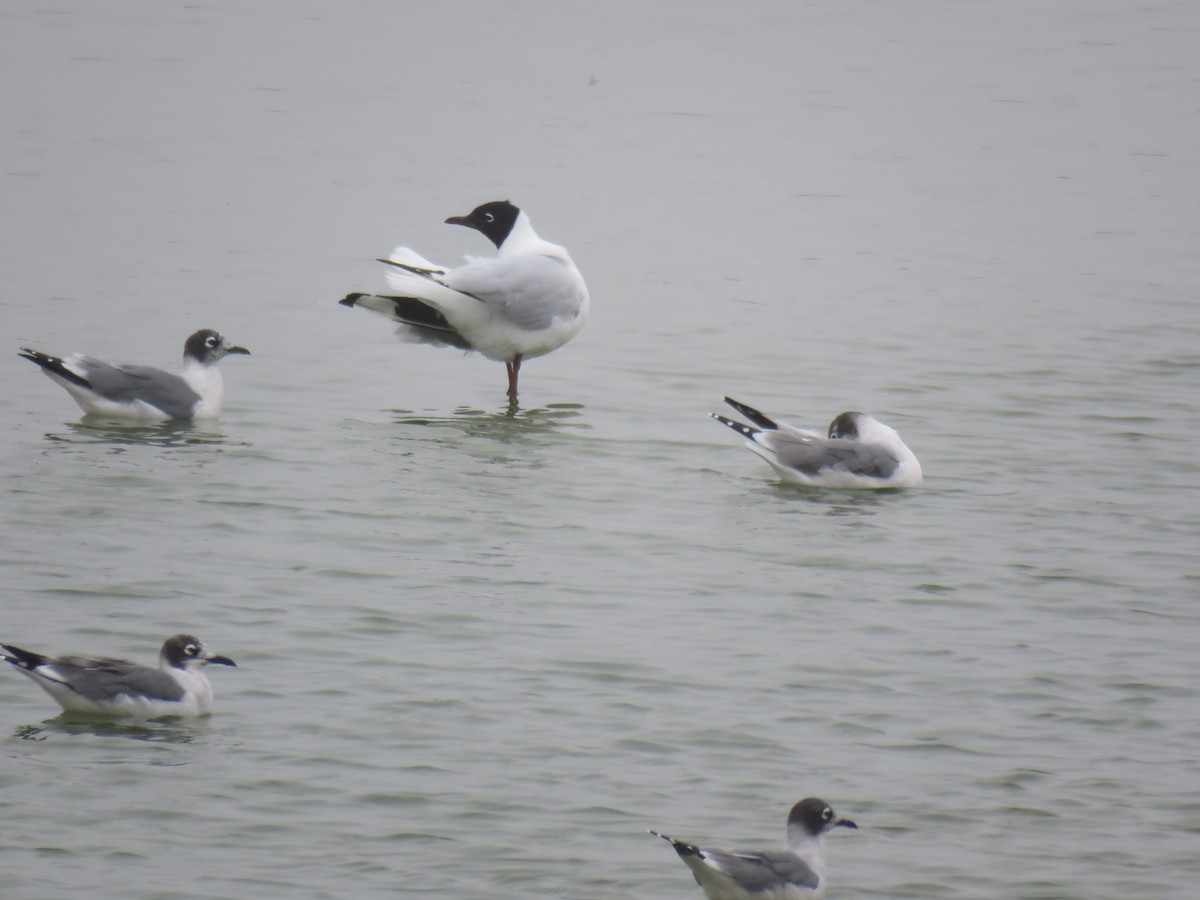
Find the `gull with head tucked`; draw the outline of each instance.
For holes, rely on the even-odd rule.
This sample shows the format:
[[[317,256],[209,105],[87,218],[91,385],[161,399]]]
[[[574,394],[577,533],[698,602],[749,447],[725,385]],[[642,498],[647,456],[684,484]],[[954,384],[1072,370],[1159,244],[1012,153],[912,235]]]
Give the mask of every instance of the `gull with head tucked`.
[[[826,436],[774,420],[755,409],[726,396],[727,403],[751,421],[750,425],[712,413],[713,418],[745,437],[747,446],[769,464],[785,482],[822,487],[877,489],[915,487],[923,483],[923,475],[919,461],[894,429],[861,412],[842,412],[831,422]]]

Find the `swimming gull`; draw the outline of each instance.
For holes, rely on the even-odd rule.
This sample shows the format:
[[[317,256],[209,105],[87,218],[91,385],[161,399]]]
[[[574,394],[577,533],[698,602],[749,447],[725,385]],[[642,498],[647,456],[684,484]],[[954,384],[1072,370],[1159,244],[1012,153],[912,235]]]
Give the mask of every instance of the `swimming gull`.
[[[750,420],[750,425],[712,413],[713,418],[747,438],[747,446],[771,465],[783,481],[811,486],[873,489],[915,487],[923,483],[921,465],[894,429],[861,412],[842,412],[831,422],[826,436],[771,419],[755,409],[726,396],[727,403]]]
[[[237,665],[231,658],[211,653],[197,637],[181,633],[166,640],[160,651],[158,669],[121,659],[68,656],[52,658],[8,644],[0,644],[0,659],[11,664],[50,694],[66,711],[143,718],[166,716],[202,716],[210,714],[213,696],[211,684],[202,670],[208,664]]]
[[[61,358],[27,348],[21,348],[18,355],[39,365],[48,376],[67,390],[85,414],[124,419],[151,420],[204,419],[218,416],[223,400],[223,379],[216,364],[228,354],[250,354],[246,348],[229,344],[223,336],[211,329],[203,329],[189,336],[184,346],[184,362],[181,374],[177,375],[144,365],[113,365],[82,354]]]
[[[835,827],[858,828],[853,821],[839,818],[825,801],[810,797],[795,803],[790,812],[787,825],[787,847],[783,850],[757,851],[727,851],[704,848],[680,841],[655,831],[649,832],[671,843],[682,860],[690,869],[709,900],[821,900],[825,895],[826,886],[824,853],[821,842],[824,835]]]

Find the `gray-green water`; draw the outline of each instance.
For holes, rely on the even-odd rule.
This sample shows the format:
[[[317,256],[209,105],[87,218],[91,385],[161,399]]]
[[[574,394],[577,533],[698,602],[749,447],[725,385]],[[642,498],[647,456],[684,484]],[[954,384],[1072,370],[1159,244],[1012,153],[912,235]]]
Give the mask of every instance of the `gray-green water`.
[[[211,720],[110,726],[60,721],[52,701],[14,672],[0,672],[0,894],[15,897],[697,897],[686,869],[646,827],[720,845],[777,844],[791,802],[816,793],[862,826],[827,841],[833,897],[1192,898],[1200,871],[1200,640],[1196,434],[1200,424],[1198,6],[1190,3],[603,3],[13,3],[0,9],[4,292],[0,561],[5,587],[1,639],[50,652],[97,652],[151,660],[164,636],[191,629],[242,666],[213,672],[218,707]],[[541,235],[568,246],[592,287],[593,317],[574,344],[524,367],[522,415],[503,418],[504,367],[476,357],[396,343],[382,319],[335,305],[344,292],[382,287],[377,257],[403,241],[438,261],[487,250],[484,239],[440,221],[504,196],[526,208]],[[185,335],[209,325],[255,352],[226,362],[227,408],[219,423],[193,428],[117,429],[84,425],[68,395],[14,355],[18,345],[174,367]],[[726,393],[815,428],[845,408],[866,409],[898,428],[924,463],[924,490],[877,495],[791,490],[707,415]]]

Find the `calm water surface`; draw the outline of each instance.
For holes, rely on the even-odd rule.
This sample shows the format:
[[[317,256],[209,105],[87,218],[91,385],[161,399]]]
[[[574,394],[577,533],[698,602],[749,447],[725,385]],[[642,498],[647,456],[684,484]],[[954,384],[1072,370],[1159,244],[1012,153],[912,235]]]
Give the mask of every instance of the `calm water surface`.
[[[792,801],[816,793],[862,826],[828,840],[832,897],[1192,898],[1200,871],[1200,576],[1198,263],[1200,7],[1184,2],[722,4],[380,3],[13,3],[1,10],[4,329],[8,343],[174,367],[187,333],[214,326],[255,353],[224,363],[228,403],[219,423],[136,428],[85,422],[62,390],[10,354],[1,397],[3,639],[36,649],[152,658],[165,636],[189,629],[241,665],[213,672],[218,710],[208,721],[129,725],[63,721],[50,699],[14,673],[0,673],[0,861],[6,897],[697,897],[686,869],[645,828],[724,845],[776,845]],[[487,243],[441,220],[503,196],[527,208],[540,233],[569,247],[593,290],[593,318],[574,344],[525,366],[521,414],[506,419],[500,364],[394,341],[382,319],[336,306],[344,292],[383,286],[376,258],[401,241],[447,263]],[[786,488],[727,431],[706,418],[725,393],[818,429],[842,409],[866,409],[898,428],[923,461],[925,489],[868,495]]]

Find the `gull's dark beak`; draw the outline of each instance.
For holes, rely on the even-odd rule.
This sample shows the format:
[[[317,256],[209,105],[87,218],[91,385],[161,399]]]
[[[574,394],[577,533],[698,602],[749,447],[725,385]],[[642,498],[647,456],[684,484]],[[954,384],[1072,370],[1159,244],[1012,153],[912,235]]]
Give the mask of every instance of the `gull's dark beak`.
[[[237,667],[237,665],[231,658],[221,655],[213,655],[206,658],[205,662],[208,664],[219,664],[233,667]]]
[[[858,826],[854,821],[842,818],[839,818],[834,821],[830,827],[845,827],[857,830]]]
[[[248,349],[238,346],[228,346],[226,349],[226,354],[232,354],[251,355],[251,353]]]
[[[467,217],[463,216],[453,216],[446,219],[445,224],[461,225],[468,227],[474,227]]]

